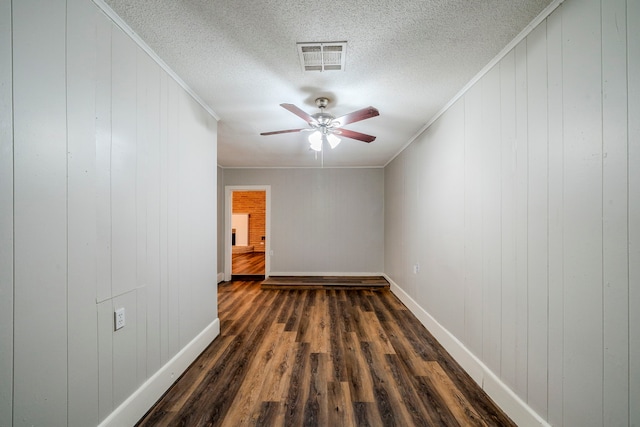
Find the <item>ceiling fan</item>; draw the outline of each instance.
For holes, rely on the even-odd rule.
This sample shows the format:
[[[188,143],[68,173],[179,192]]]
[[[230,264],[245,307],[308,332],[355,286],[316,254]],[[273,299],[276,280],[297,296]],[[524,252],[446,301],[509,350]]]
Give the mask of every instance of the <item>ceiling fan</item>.
[[[279,104],[284,108],[306,121],[310,126],[310,128],[305,128],[293,129],[261,133],[260,135],[271,135],[298,132],[312,132],[309,136],[310,148],[316,151],[321,151],[324,141],[328,142],[332,149],[336,147],[341,141],[339,136],[350,138],[369,143],[375,140],[377,137],[342,128],[342,126],[377,116],[379,115],[379,111],[375,108],[370,106],[336,118],[332,115],[324,111],[330,100],[324,97],[320,97],[315,100],[316,105],[320,109],[320,113],[309,114],[293,104]]]

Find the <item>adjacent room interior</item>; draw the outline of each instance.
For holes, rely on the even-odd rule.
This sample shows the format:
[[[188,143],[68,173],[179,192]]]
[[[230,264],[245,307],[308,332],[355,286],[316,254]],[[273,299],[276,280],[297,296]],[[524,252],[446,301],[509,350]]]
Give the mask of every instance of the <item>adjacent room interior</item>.
[[[232,266],[232,279],[238,279],[241,275],[247,280],[256,280],[265,277],[266,225],[266,191],[242,191],[234,190],[232,194],[232,220],[231,224]]]

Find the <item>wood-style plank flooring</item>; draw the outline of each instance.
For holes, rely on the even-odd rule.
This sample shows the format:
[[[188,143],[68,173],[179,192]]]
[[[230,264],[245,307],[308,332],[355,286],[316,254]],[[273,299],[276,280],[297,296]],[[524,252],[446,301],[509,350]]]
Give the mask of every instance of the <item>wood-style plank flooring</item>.
[[[265,252],[251,252],[249,253],[232,254],[232,275],[265,275]]]
[[[219,284],[219,315],[222,332],[156,405],[140,422],[140,426],[467,426],[509,426],[514,425],[443,349],[420,323],[390,291],[312,290],[260,290],[260,282],[235,282]]]

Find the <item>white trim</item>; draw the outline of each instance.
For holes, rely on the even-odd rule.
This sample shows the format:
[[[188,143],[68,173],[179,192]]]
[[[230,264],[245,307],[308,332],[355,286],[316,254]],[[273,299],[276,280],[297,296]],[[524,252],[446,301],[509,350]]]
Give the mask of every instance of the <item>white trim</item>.
[[[220,323],[218,317],[211,323],[168,362],[154,374],[133,393],[106,418],[100,423],[98,427],[116,427],[130,425],[135,425],[190,365],[220,333]]]
[[[138,34],[103,0],[92,0],[94,4],[112,20],[114,24],[120,28],[142,49],[170,76],[199,104],[214,118],[219,121],[220,117],[213,111],[211,107],[192,90],[153,50],[150,46],[149,47]]]
[[[302,276],[309,276],[313,277],[318,276],[318,277],[325,276],[340,276],[349,277],[356,276],[375,277],[380,276],[387,277],[382,273],[360,272],[271,272],[269,276],[285,276],[289,277]]]
[[[225,245],[224,249],[225,253],[224,266],[224,280],[231,281],[232,269],[231,226],[232,208],[232,191],[265,191],[266,202],[265,223],[265,237],[266,241],[265,250],[265,278],[268,278],[270,274],[271,222],[271,185],[229,185],[225,187]]]
[[[219,283],[223,282],[225,277],[224,272],[219,272],[217,276],[217,283]]]
[[[513,49],[523,40],[558,7],[565,1],[563,0],[555,0],[542,11],[508,44],[484,67],[440,110],[403,145],[394,156],[393,156],[385,163],[384,168],[388,165],[398,156],[422,134],[456,102],[474,85],[509,53]]]
[[[361,166],[323,166],[319,165],[309,166],[222,166],[218,165],[219,168],[226,169],[275,169],[279,170],[284,169],[380,169],[386,166],[375,165]]]
[[[460,341],[425,310],[409,295],[386,275],[383,275],[391,285],[391,290],[425,327],[473,379],[510,418],[518,425],[550,427],[550,425],[518,396]]]

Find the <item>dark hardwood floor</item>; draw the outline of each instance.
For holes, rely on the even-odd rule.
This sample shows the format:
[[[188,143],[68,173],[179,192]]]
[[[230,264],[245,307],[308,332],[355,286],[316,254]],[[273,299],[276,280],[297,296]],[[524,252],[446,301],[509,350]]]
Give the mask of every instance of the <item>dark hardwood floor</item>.
[[[493,403],[390,291],[312,290],[260,290],[261,281],[247,282],[224,282],[219,285],[219,313],[221,333],[138,425],[143,426],[362,426],[506,426],[514,425]]]

